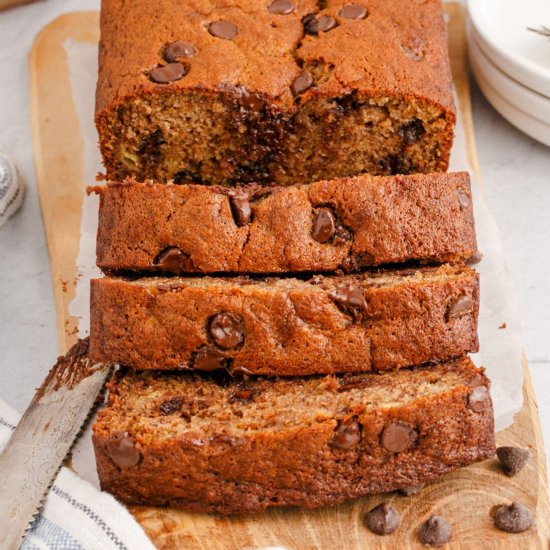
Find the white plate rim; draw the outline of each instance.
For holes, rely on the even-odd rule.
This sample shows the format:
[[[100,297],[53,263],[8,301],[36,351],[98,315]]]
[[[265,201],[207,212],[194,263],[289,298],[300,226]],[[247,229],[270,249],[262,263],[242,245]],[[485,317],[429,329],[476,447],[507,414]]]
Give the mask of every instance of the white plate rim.
[[[482,74],[495,90],[505,92],[509,102],[512,100],[517,107],[528,115],[544,122],[550,125],[550,99],[522,85],[503,72],[495,65],[491,61],[482,51],[475,34],[468,29],[468,42],[470,59],[475,59]]]
[[[547,124],[525,113],[509,102],[496,91],[480,72],[474,60],[472,60],[472,69],[478,85],[489,102],[500,114],[514,126],[530,137],[543,144],[550,147],[550,124]]]
[[[512,51],[505,51],[497,44],[492,39],[490,33],[486,32],[483,23],[484,16],[481,8],[482,0],[468,0],[467,5],[467,9],[470,22],[479,36],[482,48],[487,56],[504,72],[508,74],[527,87],[545,96],[550,97],[550,71],[543,69],[537,64],[525,57],[517,54]]]

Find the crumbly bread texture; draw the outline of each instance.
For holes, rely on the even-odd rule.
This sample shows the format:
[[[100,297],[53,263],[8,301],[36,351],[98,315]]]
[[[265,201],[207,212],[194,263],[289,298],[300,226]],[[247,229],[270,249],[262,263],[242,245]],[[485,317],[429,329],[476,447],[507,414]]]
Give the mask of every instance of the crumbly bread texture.
[[[145,278],[134,280],[122,278],[105,278],[92,280],[90,350],[91,357],[97,361],[121,363],[138,369],[164,369],[227,370],[233,374],[243,373],[287,375],[385,370],[452,358],[478,350],[477,325],[479,297],[479,276],[469,267],[444,265],[436,268],[327,277],[317,276],[308,280],[289,278],[272,279],[228,278]]]
[[[98,266],[107,272],[127,271],[220,273],[243,273],[322,272],[344,269],[349,272],[365,267],[412,260],[442,262],[468,258],[477,252],[469,177],[467,173],[377,177],[367,175],[295,186],[266,188],[253,186],[228,194],[225,188],[191,185],[137,184],[131,181],[89,188],[100,195],[97,259]]]
[[[109,386],[109,403],[99,414],[92,432],[101,487],[126,503],[179,506],[193,511],[228,513],[260,512],[269,506],[297,505],[311,508],[365,495],[416,486],[462,466],[492,457],[495,452],[492,405],[488,389],[489,380],[466,358],[450,363],[386,373],[269,380],[259,378],[237,381],[222,377],[204,377],[190,373],[131,372],[117,376]]]
[[[225,184],[272,181],[285,185],[366,173],[387,174],[446,171],[455,121],[445,26],[440,0],[358,0],[352,4],[345,1],[282,0],[102,0],[101,35],[95,118],[108,179],[119,181],[127,177],[165,181]]]

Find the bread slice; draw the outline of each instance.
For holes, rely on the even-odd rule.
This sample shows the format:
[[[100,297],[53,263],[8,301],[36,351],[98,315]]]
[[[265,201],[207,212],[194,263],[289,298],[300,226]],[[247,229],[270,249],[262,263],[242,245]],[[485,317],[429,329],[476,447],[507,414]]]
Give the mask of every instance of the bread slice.
[[[99,414],[92,433],[101,487],[128,504],[171,505],[194,511],[226,513],[260,512],[269,506],[297,505],[311,508],[356,497],[419,485],[460,467],[494,456],[493,411],[486,376],[466,358],[452,362],[390,373],[266,380],[257,378],[244,381],[186,373],[133,372],[118,374],[109,386],[109,403]]]
[[[361,174],[427,173],[447,170],[455,120],[446,31],[440,0],[369,0],[350,10],[343,2],[289,1],[284,14],[273,0],[208,1],[188,0],[102,0],[101,36],[95,118],[108,179],[138,178],[166,182],[171,180],[213,184],[274,181],[284,185]]]
[[[317,276],[308,280],[289,278],[272,279],[228,278],[105,278],[92,280],[90,354],[97,361],[122,363],[138,369],[190,369],[205,370],[226,369],[233,374],[242,373],[287,375],[385,370],[452,358],[478,350],[477,323],[479,299],[479,277],[470,267],[445,265],[435,268],[328,277]]]
[[[362,176],[287,187],[267,187],[252,186],[231,191],[226,188],[190,185],[137,184],[131,181],[89,188],[100,195],[99,220],[97,242],[97,265],[106,272],[131,271],[186,273],[238,273],[325,272],[340,269],[355,271],[360,268],[413,260],[439,262],[468,258],[477,252],[469,177],[467,173],[382,177]]]

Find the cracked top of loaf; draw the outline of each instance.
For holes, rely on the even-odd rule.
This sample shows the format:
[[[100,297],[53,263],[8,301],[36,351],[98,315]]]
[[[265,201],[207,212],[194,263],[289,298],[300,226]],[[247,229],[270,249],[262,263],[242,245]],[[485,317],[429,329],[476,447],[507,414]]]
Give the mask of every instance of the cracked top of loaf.
[[[150,93],[170,93],[176,90],[203,90],[207,92],[233,92],[238,95],[252,95],[250,102],[265,100],[291,113],[299,103],[311,98],[340,96],[354,91],[369,95],[414,97],[428,100],[452,112],[453,102],[445,25],[439,0],[357,0],[352,3],[340,0],[172,0],[103,0],[101,16],[102,32],[99,59],[99,76],[96,101],[97,112],[114,107],[127,97]]]

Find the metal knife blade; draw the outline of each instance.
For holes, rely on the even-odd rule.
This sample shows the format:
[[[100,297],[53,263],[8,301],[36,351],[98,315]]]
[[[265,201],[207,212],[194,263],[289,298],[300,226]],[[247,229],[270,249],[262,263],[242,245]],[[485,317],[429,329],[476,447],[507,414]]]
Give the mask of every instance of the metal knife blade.
[[[39,509],[47,491],[93,407],[111,370],[110,366],[91,362],[88,358],[88,339],[80,341],[71,348],[65,356],[60,357],[40,387],[0,456],[0,532],[2,536],[2,549],[17,550],[24,538],[26,529]]]

